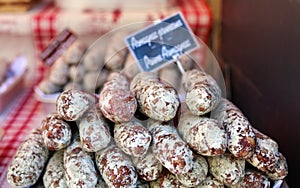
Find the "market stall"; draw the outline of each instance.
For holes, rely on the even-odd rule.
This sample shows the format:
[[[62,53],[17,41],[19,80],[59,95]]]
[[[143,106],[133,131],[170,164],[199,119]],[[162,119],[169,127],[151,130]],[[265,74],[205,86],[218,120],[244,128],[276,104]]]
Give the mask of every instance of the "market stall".
[[[231,187],[287,187],[285,180],[288,175],[288,160],[276,139],[265,132],[251,120],[231,99],[231,83],[219,53],[213,54],[209,47],[215,45],[213,22],[214,13],[205,0],[195,0],[186,2],[179,1],[155,1],[148,7],[141,3],[138,8],[112,2],[103,7],[79,6],[43,0],[24,12],[15,13],[7,12],[0,14],[0,34],[7,43],[14,44],[11,61],[24,60],[23,72],[11,70],[13,76],[19,75],[19,84],[11,85],[12,90],[5,90],[1,102],[0,119],[4,134],[0,143],[0,185],[5,187],[18,186],[28,187],[49,186],[53,183],[91,187],[100,186],[118,187],[122,186],[135,187],[198,187],[210,184]],[[54,172],[62,173],[60,177],[53,176]]]

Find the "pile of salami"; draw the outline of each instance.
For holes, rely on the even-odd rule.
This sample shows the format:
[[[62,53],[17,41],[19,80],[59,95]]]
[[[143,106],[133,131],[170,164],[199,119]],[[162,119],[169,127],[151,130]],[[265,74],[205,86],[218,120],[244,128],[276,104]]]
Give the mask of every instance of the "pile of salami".
[[[8,169],[7,180],[13,187],[25,187],[30,186],[41,180],[45,187],[118,187],[150,187],[154,188],[191,187],[271,187],[276,180],[284,179],[288,173],[286,158],[279,152],[277,143],[270,137],[260,132],[252,126],[242,112],[230,101],[222,97],[220,88],[215,80],[205,72],[194,68],[185,72],[180,83],[184,92],[184,98],[179,97],[178,90],[169,83],[165,82],[157,73],[149,72],[140,72],[131,77],[121,72],[110,74],[98,95],[75,89],[64,90],[56,100],[56,112],[47,115],[41,123],[40,127],[33,130],[20,146]]]

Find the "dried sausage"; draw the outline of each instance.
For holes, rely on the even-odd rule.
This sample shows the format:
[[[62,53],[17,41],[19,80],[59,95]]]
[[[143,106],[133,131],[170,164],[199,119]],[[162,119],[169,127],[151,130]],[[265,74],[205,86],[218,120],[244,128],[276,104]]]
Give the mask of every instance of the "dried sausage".
[[[197,116],[190,114],[186,114],[181,117],[179,121],[178,127],[178,131],[182,137],[188,144],[196,153],[206,156],[214,156],[223,154],[226,150],[227,146],[227,135],[224,128],[217,120],[209,118]]]
[[[71,129],[68,123],[63,120],[57,113],[51,113],[46,116],[43,120],[41,124],[42,135],[44,142],[50,151],[51,150],[58,150],[62,149],[66,147],[70,144],[72,135]]]
[[[15,187],[27,187],[35,184],[38,180],[44,168],[49,157],[49,151],[43,141],[42,135],[42,131],[39,129],[33,129],[31,132],[20,145],[8,168],[7,179],[10,184]]]
[[[183,174],[187,172],[192,169],[193,165],[193,153],[187,144],[187,143],[182,140],[176,130],[175,127],[167,124],[163,124],[158,121],[149,121],[148,127],[152,134],[152,138],[153,152],[158,160],[161,162],[164,167],[168,169],[171,173],[176,174]]]
[[[115,74],[110,75],[109,81],[105,83],[99,97],[99,103],[100,109],[104,116],[110,120],[116,123],[118,123],[127,122],[131,120],[137,108],[137,102],[134,93],[130,91],[129,87],[129,83],[127,79],[124,75],[117,73],[113,73]]]
[[[119,148],[123,150],[123,152],[127,154],[135,157],[139,157],[144,156],[147,152],[152,139],[150,131],[146,128],[140,123],[136,121],[132,121],[128,122],[119,124],[115,124],[114,131],[114,137],[116,144]]]
[[[85,188],[95,187],[98,178],[93,159],[93,154],[87,152],[83,150],[80,140],[79,135],[74,135],[74,137],[71,144],[65,149],[64,158],[64,167],[66,171],[67,186],[71,187]]]
[[[183,75],[182,80],[182,84],[185,91],[186,92],[185,101],[186,104],[191,113],[195,115],[202,115],[206,114],[211,111],[217,106],[220,101],[221,97],[221,90],[218,85],[216,81],[209,75],[204,72],[197,69],[193,69],[188,71]]]
[[[256,137],[253,128],[248,120],[241,111],[241,110],[237,108],[234,104],[227,99],[223,98],[218,106],[212,114],[212,117],[217,119],[221,122],[225,129],[227,133],[228,137],[228,149],[235,157],[242,158],[246,158],[252,155],[254,149],[256,145]]]
[[[111,136],[109,130],[109,126],[107,121],[102,114],[98,108],[94,108],[88,112],[84,117],[79,120],[78,128],[81,142],[82,146],[83,149],[88,152],[95,152],[100,150],[103,149],[108,146],[111,140]]]
[[[137,181],[138,175],[134,166],[131,160],[123,151],[113,144],[112,145],[108,147],[103,150],[96,152],[96,154],[95,158],[96,164],[104,180],[109,187],[114,187],[119,188],[123,187],[134,188]]]
[[[144,114],[153,119],[161,121],[168,121],[174,118],[178,109],[179,105],[179,98],[176,90],[171,86],[163,81],[158,79],[155,73],[143,72],[136,75],[131,83],[130,88],[135,94],[139,106],[139,110]]]

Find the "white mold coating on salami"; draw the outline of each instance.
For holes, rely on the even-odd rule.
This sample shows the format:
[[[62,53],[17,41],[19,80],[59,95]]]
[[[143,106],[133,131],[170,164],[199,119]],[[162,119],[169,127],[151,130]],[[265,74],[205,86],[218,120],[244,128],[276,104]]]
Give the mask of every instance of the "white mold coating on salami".
[[[269,179],[276,181],[277,180],[281,180],[285,178],[288,174],[288,166],[287,161],[283,154],[279,152],[279,159],[277,163],[276,162],[274,169],[272,171],[268,171],[268,169],[265,173]]]
[[[123,150],[123,152],[127,154],[135,157],[139,157],[145,155],[147,152],[152,139],[152,137],[150,131],[137,121],[133,121],[119,124],[115,124],[114,131],[114,137],[116,144],[119,148]]]
[[[104,117],[101,113],[100,110],[95,109],[91,109],[82,119],[79,120],[78,128],[81,142],[82,146],[83,149],[88,152],[95,152],[100,150],[103,149],[108,146],[111,140],[111,136],[109,131],[108,128],[108,124]]]
[[[104,84],[104,88],[109,89],[129,89],[129,82],[126,76],[121,73],[117,72],[110,72],[107,78],[106,79],[106,83]]]
[[[278,146],[277,142],[276,142],[268,136],[262,133],[256,129],[254,129],[254,130],[256,137],[256,146],[252,155],[248,159],[247,157],[247,161],[255,167],[264,172],[269,171],[273,171],[280,157],[279,156]]]
[[[170,125],[164,124],[158,121],[149,121],[148,127],[152,134],[152,146],[153,152],[158,160],[161,162],[164,167],[168,169],[171,173],[176,174],[182,174],[186,173],[193,168],[193,153],[187,144],[187,143],[182,140],[174,127]]]
[[[145,77],[141,76],[146,73],[139,73],[132,82],[130,87],[135,94],[137,99],[140,111],[144,114],[153,119],[161,121],[168,121],[174,118],[176,114],[177,110],[179,106],[179,98],[176,90],[171,86],[155,77],[155,74],[148,73]]]
[[[227,99],[223,98],[216,109],[212,117],[217,119],[221,122],[225,129],[228,135],[228,149],[235,157],[242,158],[247,158],[252,155],[254,149],[256,144],[256,137],[253,129],[249,121],[239,109],[231,102]]]
[[[209,75],[199,70],[195,69],[186,72],[183,76],[182,80],[183,88],[184,88],[186,92],[186,96],[185,101],[188,108],[194,115],[203,115],[211,111],[217,106],[220,101],[221,97],[221,90],[215,80]]]
[[[20,145],[8,168],[7,177],[7,181],[14,187],[28,187],[35,184],[38,180],[45,166],[49,156],[49,151],[43,141],[42,137],[42,133],[40,129],[33,129],[30,133]]]
[[[225,154],[218,156],[209,157],[207,158],[209,166],[209,172],[217,179],[222,182],[227,186],[231,186],[236,184],[240,181],[241,181],[244,176],[245,172],[245,160],[236,158],[231,154],[229,153],[225,153]]]
[[[75,121],[81,118],[89,109],[95,105],[96,101],[95,97],[91,94],[80,91],[78,90],[73,89],[69,90],[66,90],[61,93],[57,99],[56,104],[56,110],[57,112],[64,120],[69,121]]]
[[[230,187],[231,188],[269,188],[271,187],[270,183],[271,184],[267,177],[261,173],[262,172],[247,169],[245,172],[245,174],[242,180],[235,185]]]
[[[159,161],[155,156],[152,151],[151,147],[150,147],[146,155],[141,157],[132,157],[132,161],[134,164],[138,173],[140,178],[146,181],[153,181],[157,179],[162,175],[163,167],[161,163]]]
[[[110,120],[116,123],[121,123],[130,121],[134,115],[135,112],[137,108],[137,102],[134,93],[129,89],[129,85],[128,81],[126,77],[120,74],[116,73],[114,73],[113,77],[109,81],[105,83],[103,88],[101,92],[100,91],[99,102],[100,108],[104,116]]]
[[[179,122],[178,127],[178,131],[182,137],[194,151],[199,154],[206,156],[214,156],[223,154],[226,150],[227,146],[227,135],[222,125],[216,120],[204,117],[196,116],[191,114],[183,115]]]
[[[150,182],[150,187],[153,188],[187,188],[187,187],[180,183],[180,182],[176,177],[175,175],[167,171],[167,172],[162,175],[159,179]]]
[[[207,176],[206,179],[196,186],[194,187],[197,188],[225,188],[224,184],[215,178],[211,176]]]
[[[139,102],[141,109],[141,111],[149,117],[156,120],[163,121],[168,121],[174,118],[177,112],[177,110],[179,106],[179,99],[176,91],[173,87],[163,84],[158,84],[154,85],[150,85],[142,90],[142,92],[140,95]]]
[[[75,134],[74,139],[70,145],[65,149],[64,158],[64,167],[66,171],[66,174],[67,184],[69,187],[80,188],[86,188],[95,187],[95,186],[97,182],[97,173],[94,164],[92,153],[89,153],[83,150],[80,140],[79,136]]]
[[[137,181],[138,175],[134,166],[130,158],[120,149],[116,146],[113,144],[103,150],[96,152],[96,154],[95,158],[96,164],[104,180],[109,187],[123,188],[127,187],[130,188],[134,188]]]
[[[63,148],[62,150],[56,151],[50,159],[47,165],[45,172],[43,176],[43,182],[45,187],[48,188],[56,187],[59,188],[68,188],[67,184],[66,179],[63,161],[64,152]]]
[[[182,174],[176,175],[177,179],[184,185],[188,187],[194,187],[206,179],[208,171],[208,164],[205,158],[199,155],[196,155],[194,160],[193,167],[191,170],[184,174]]]
[[[159,82],[158,75],[157,73],[149,72],[141,72],[137,74],[136,74],[132,80],[130,84],[130,90],[135,91],[133,92],[137,93],[137,91],[141,89],[146,85],[153,83],[153,84]]]
[[[48,114],[43,120],[41,124],[42,136],[45,144],[48,148],[50,150],[58,150],[62,149],[66,147],[70,144],[72,135],[71,129],[68,123],[63,120],[57,113],[51,113],[53,114]]]

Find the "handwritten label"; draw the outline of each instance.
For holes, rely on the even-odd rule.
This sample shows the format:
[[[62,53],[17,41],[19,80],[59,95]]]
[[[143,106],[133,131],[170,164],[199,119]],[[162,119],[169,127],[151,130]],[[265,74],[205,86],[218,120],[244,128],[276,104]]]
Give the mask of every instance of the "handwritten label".
[[[178,13],[174,15],[167,18],[156,24],[150,26],[127,37],[126,37],[125,41],[131,52],[137,61],[141,70],[144,71],[153,71],[158,69],[167,63],[172,62],[175,58],[184,54],[192,51],[196,49],[199,45],[193,34],[191,30],[186,23],[181,13]]]

